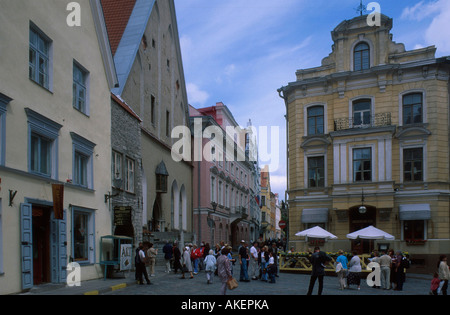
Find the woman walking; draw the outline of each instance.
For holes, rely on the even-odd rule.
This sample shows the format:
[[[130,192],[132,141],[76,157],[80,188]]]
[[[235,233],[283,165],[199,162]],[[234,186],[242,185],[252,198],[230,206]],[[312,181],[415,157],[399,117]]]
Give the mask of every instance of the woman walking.
[[[340,286],[340,290],[344,290],[346,286],[346,279],[348,268],[348,260],[346,256],[344,255],[344,251],[339,249],[338,253],[338,257],[336,261],[337,265],[336,266],[336,271],[338,278]]]
[[[216,269],[216,265],[217,261],[214,255],[214,250],[209,250],[209,253],[204,260],[205,269],[206,273],[207,280],[207,284],[212,284],[213,276],[214,278],[214,273]]]
[[[348,265],[348,272],[349,270],[348,277],[348,286],[353,285],[357,285],[357,289],[360,290],[360,273],[362,269],[361,268],[361,261],[356,251],[353,251],[353,256]]]
[[[447,256],[445,255],[441,255],[440,258],[438,265],[438,272],[439,278],[443,284],[441,288],[442,295],[447,295],[448,284],[450,276],[449,265],[448,267],[447,260]]]
[[[232,276],[230,266],[231,264],[227,256],[230,250],[228,247],[224,247],[226,248],[223,248],[221,254],[218,258],[217,261],[218,275],[221,280],[222,284],[221,289],[221,293],[222,295],[226,295],[227,287],[227,281],[232,279]]]
[[[188,246],[185,247],[182,257],[183,259],[182,271],[182,275],[181,279],[185,279],[185,272],[189,272],[190,273],[190,277],[192,280],[193,276],[192,269],[192,265],[190,257],[190,250]]]

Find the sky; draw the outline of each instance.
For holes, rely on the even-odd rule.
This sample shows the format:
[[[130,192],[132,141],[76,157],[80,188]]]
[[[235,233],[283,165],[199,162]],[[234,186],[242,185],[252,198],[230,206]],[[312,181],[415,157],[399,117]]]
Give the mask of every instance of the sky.
[[[250,118],[257,131],[259,143],[269,136],[275,136],[273,140],[269,141],[264,160],[260,159],[260,168],[267,164],[270,168],[271,191],[279,194],[281,200],[285,200],[286,180],[286,137],[285,104],[278,94],[277,89],[295,80],[296,70],[320,66],[321,60],[330,54],[332,44],[331,31],[344,20],[349,20],[359,15],[356,10],[360,0],[175,0],[175,4],[184,70],[189,104],[197,108],[201,108],[214,105],[218,102],[223,102],[231,111],[238,124],[245,128]],[[393,18],[394,27],[391,32],[395,42],[405,44],[406,51],[435,45],[437,49],[436,57],[450,56],[450,0],[382,0],[377,2],[383,14]],[[271,133],[264,132],[261,126],[266,126]],[[363,1],[367,6],[370,1]]]

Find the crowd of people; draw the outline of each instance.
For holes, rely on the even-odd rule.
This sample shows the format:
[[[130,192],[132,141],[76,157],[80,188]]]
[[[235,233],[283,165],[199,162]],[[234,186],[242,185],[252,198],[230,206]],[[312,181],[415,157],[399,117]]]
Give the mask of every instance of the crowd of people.
[[[410,260],[400,251],[395,252],[391,249],[383,252],[374,251],[370,262],[378,263],[380,270],[380,283],[374,282],[373,288],[385,290],[389,290],[402,291],[405,280],[405,271],[410,267]],[[353,285],[360,291],[361,285],[361,276],[362,266],[360,258],[356,252],[352,252],[352,256],[349,260],[343,251],[339,249],[335,267],[340,290],[343,290]],[[323,290],[323,280],[325,273],[325,267],[332,259],[318,247],[316,247],[310,257],[310,261],[312,265],[312,271],[307,295],[311,295],[316,281],[319,280],[318,294],[321,295]],[[446,255],[441,255],[433,279],[431,283],[430,294],[436,295],[440,294],[447,295],[448,283],[450,277],[450,273]]]
[[[274,241],[260,242],[253,242],[250,248],[248,243],[242,240],[239,246],[236,254],[233,254],[232,247],[222,241],[213,248],[207,243],[202,242],[200,246],[190,243],[181,248],[175,243],[167,242],[162,250],[164,254],[165,264],[165,272],[168,273],[172,271],[176,274],[181,272],[181,279],[192,278],[202,270],[205,270],[206,280],[206,284],[212,284],[216,275],[222,283],[221,293],[226,294],[227,287],[226,284],[233,276],[234,271],[239,267],[239,281],[244,282],[250,282],[250,280],[259,280],[270,283],[275,283],[278,276],[278,259],[279,246],[283,245]],[[153,248],[153,244],[148,242],[140,243],[136,251],[136,279],[140,284],[144,284],[144,279],[151,285],[150,277],[154,275],[154,265],[156,260],[157,250]]]
[[[242,240],[237,250],[237,254],[233,254],[232,247],[222,242],[211,248],[208,243],[203,243],[199,246],[190,243],[181,248],[175,243],[167,242],[162,250],[165,258],[165,272],[181,273],[181,279],[186,279],[186,273],[191,279],[203,269],[205,272],[207,284],[211,284],[216,276],[221,280],[221,294],[226,294],[228,281],[233,277],[235,269],[239,268],[239,281],[246,282],[253,280],[258,280],[270,283],[275,283],[278,276],[278,263],[279,251],[283,245],[279,243],[270,241],[264,242],[254,241],[249,248],[249,243]],[[379,264],[380,272],[380,283],[375,283],[373,287],[378,289],[402,291],[405,280],[405,270],[409,268],[410,260],[400,251],[390,250],[381,252],[374,251],[371,261]],[[344,251],[340,250],[335,264],[335,268],[340,290],[347,289],[354,285],[359,291],[361,287],[361,276],[362,266],[360,258],[355,251],[349,258]],[[135,262],[136,268],[136,280],[142,285],[146,279],[147,284],[151,284],[149,277],[154,276],[157,251],[150,242],[143,242],[136,250]],[[309,257],[312,267],[310,282],[307,294],[311,296],[316,280],[319,282],[318,295],[322,294],[326,264],[333,260],[317,246]],[[447,295],[448,285],[450,274],[446,255],[441,255],[431,284],[430,293],[436,295],[440,294]]]

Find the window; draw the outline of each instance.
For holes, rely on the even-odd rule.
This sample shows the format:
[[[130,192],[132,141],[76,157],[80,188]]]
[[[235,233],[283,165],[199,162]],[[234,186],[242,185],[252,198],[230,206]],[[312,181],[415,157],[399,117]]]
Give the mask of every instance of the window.
[[[134,187],[135,167],[135,161],[129,158],[126,158],[126,170],[125,185],[125,189],[127,192],[134,193]]]
[[[360,43],[355,47],[354,52],[354,71],[366,70],[370,68],[370,49],[368,44],[364,43]]]
[[[359,100],[354,102],[353,105],[353,127],[356,127],[367,126],[371,124],[371,100],[370,100],[364,99],[366,100]]]
[[[154,125],[156,121],[155,116],[155,108],[156,100],[155,96],[151,95],[151,123]]]
[[[166,136],[169,137],[170,137],[170,112],[168,111],[166,111]]]
[[[324,107],[322,106],[316,106],[308,108],[307,112],[307,116],[308,122],[307,120],[308,130],[308,135],[324,134]]]
[[[72,226],[73,236],[72,235],[73,243],[73,253],[72,253],[74,260],[79,263],[93,263],[94,248],[95,244],[94,239],[94,218],[93,211],[76,207],[74,207],[73,210]]]
[[[39,135],[33,132],[31,136],[30,153],[30,168],[31,172],[41,174],[39,175],[51,176],[51,149],[52,141],[49,139]]]
[[[404,239],[407,240],[424,240],[425,238],[425,221],[421,220],[413,220],[411,221],[403,221],[403,227]]]
[[[413,93],[415,94],[410,94],[403,96],[403,124],[406,125],[410,124],[423,123],[423,93]]]
[[[75,153],[74,168],[74,176],[73,180],[74,184],[76,184],[84,187],[88,187],[88,178],[87,180],[88,167],[89,157],[81,153],[76,151]]]
[[[413,149],[404,149],[403,154],[403,165],[404,181],[423,181],[423,148],[415,148]]]
[[[27,115],[29,134],[29,139],[28,166],[29,172],[57,179],[58,163],[58,141],[59,131],[62,126],[33,111],[33,110],[26,108],[25,110]]]
[[[88,140],[72,132],[71,131],[71,135],[73,143],[73,184],[81,186],[86,188],[93,189],[93,155],[95,144]]]
[[[88,72],[74,62],[73,67],[73,107],[84,114],[88,114],[87,99],[87,82]]]
[[[311,188],[320,187],[324,187],[325,185],[325,178],[324,157],[322,156],[320,157],[312,157],[308,158],[308,179],[309,187]]]
[[[211,177],[211,202],[215,202],[216,201],[215,186],[215,177]]]
[[[219,181],[218,186],[218,203],[219,205],[223,205],[222,189],[223,183],[222,185],[222,181]]]
[[[12,99],[5,95],[1,93],[0,94],[0,165],[5,165],[5,161],[6,141],[6,118],[7,106],[12,100]]]
[[[230,204],[229,203],[229,185],[226,185],[225,188],[225,207],[229,208]]]
[[[372,181],[372,169],[371,171],[372,163],[372,157],[371,148],[364,148],[360,149],[353,149],[353,179],[355,182],[360,181]]]
[[[266,206],[266,196],[261,196],[261,206]]]
[[[123,178],[122,169],[122,158],[123,160],[122,154],[113,151],[112,162],[112,170],[113,186],[117,188],[122,188],[122,176]]]
[[[49,89],[50,57],[50,47],[51,41],[41,32],[34,26],[30,26],[29,43],[29,78],[38,84],[47,89]]]

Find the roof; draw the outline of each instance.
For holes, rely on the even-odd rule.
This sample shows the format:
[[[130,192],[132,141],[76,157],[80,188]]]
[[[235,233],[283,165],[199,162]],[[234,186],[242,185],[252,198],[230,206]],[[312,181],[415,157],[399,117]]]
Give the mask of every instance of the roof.
[[[111,48],[112,54],[115,54],[121,40],[123,34],[127,25],[132,12],[136,4],[136,0],[101,0],[101,5],[102,3],[104,17],[106,25]]]
[[[111,98],[120,106],[133,117],[137,119],[140,122],[142,122],[142,120],[131,108],[127,103],[118,96],[111,93]]]

